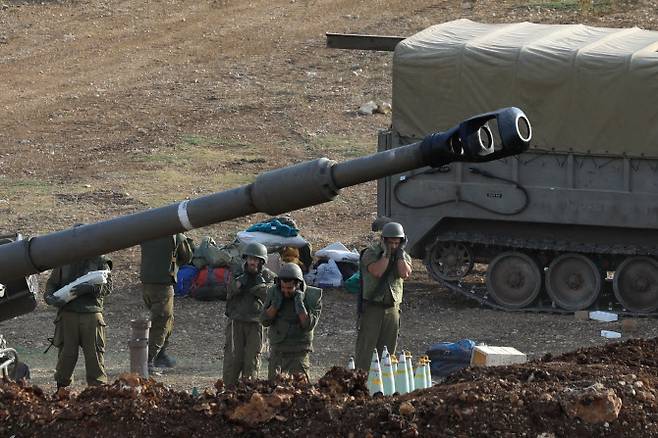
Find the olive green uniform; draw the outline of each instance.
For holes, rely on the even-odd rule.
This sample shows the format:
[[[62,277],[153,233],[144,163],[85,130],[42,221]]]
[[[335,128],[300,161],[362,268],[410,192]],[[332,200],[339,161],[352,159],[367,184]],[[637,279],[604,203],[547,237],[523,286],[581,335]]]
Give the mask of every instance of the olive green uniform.
[[[54,377],[58,387],[69,386],[72,382],[72,377],[77,361],[80,347],[82,348],[85,361],[86,381],[90,386],[103,384],[107,382],[104,360],[106,333],[106,324],[102,315],[104,298],[112,289],[111,277],[108,275],[108,283],[100,285],[92,285],[84,284],[76,286],[75,290],[78,297],[69,302],[59,309],[55,321],[55,333],[52,344],[58,349],[58,358]],[[106,256],[99,256],[54,269],[46,283],[45,295],[51,295],[59,289],[91,271],[111,269],[111,261]]]
[[[305,286],[304,304],[309,318],[307,327],[302,327],[295,309],[294,299],[283,297],[281,307],[274,318],[270,319],[265,312],[272,300],[273,294],[282,294],[279,286],[275,285],[268,289],[264,309],[261,315],[261,320],[264,326],[268,327],[268,336],[270,351],[268,370],[268,379],[273,379],[278,372],[295,373],[304,373],[310,382],[309,370],[310,366],[309,353],[313,351],[312,343],[314,334],[314,330],[317,325],[320,315],[322,306],[321,301],[322,289]]]
[[[259,319],[262,311],[268,288],[272,286],[275,276],[269,269],[263,268],[261,272],[253,274],[245,271],[236,275],[229,285],[227,293],[226,314],[228,321],[226,328],[226,341],[224,349],[223,370],[223,379],[226,384],[236,384],[239,378],[257,379],[260,366],[260,358],[263,346],[264,329]],[[240,287],[236,286],[239,281]]]
[[[399,275],[395,258],[391,257],[386,271],[381,278],[377,278],[368,271],[368,266],[381,258],[384,252],[383,244],[379,242],[374,244],[365,250],[360,261],[363,291],[363,310],[359,317],[358,334],[356,344],[355,367],[365,370],[369,369],[373,351],[375,347],[380,355],[385,345],[392,355],[396,350],[400,321],[400,306],[403,296],[403,280]],[[411,263],[409,254],[403,253],[404,260]]]
[[[178,234],[141,243],[141,263],[140,278],[143,285],[143,297],[146,307],[150,310],[151,318],[151,327],[149,333],[149,346],[148,359],[150,363],[160,351],[166,350],[173,328],[174,321],[173,308],[173,299],[174,293],[173,286],[176,282],[178,267],[191,261],[192,250],[185,235]]]

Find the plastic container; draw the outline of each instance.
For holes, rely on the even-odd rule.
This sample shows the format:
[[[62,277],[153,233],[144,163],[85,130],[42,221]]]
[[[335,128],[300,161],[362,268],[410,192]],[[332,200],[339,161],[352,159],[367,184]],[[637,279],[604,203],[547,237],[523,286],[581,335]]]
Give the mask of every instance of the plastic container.
[[[592,311],[590,312],[589,313],[589,318],[593,320],[605,322],[609,322],[616,321],[618,320],[618,316],[616,313],[603,311]]]
[[[611,339],[621,338],[622,334],[619,332],[607,330],[601,330],[601,336],[606,338]]]

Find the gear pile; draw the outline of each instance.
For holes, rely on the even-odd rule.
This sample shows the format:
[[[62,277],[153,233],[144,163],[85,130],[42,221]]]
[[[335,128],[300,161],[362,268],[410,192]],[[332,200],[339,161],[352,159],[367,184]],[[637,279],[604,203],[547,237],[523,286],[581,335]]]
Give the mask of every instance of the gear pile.
[[[469,436],[476,437],[509,436],[549,437],[562,436],[612,436],[619,437],[658,436],[658,411],[656,403],[656,390],[658,383],[658,339],[637,340],[586,349],[514,366],[465,369],[432,388],[398,396],[368,396],[365,373],[334,367],[313,386],[295,377],[283,376],[275,381],[250,381],[227,387],[219,379],[214,388],[195,395],[173,390],[153,380],[145,380],[129,374],[120,376],[113,384],[86,389],[77,395],[61,390],[53,395],[45,394],[39,387],[0,381],[0,436],[12,436],[113,436],[323,436],[371,437],[390,436]]]

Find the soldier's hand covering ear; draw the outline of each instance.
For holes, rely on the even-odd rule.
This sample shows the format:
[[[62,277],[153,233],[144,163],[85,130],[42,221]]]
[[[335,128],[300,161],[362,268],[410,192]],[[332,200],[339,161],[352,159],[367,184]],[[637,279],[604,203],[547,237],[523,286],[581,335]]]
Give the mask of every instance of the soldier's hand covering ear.
[[[45,296],[45,302],[49,305],[60,308],[64,306],[67,302],[63,299],[52,294],[49,294]]]
[[[390,248],[385,239],[382,236],[381,240],[381,244],[384,250],[382,257],[390,258],[392,254],[391,253]]]
[[[296,289],[294,293],[294,297],[293,297],[295,308],[295,312],[299,315],[307,314],[308,313],[304,304],[305,291],[304,293],[301,289]]]
[[[395,254],[396,261],[397,260],[399,260],[403,259],[404,253],[404,248],[402,244],[400,244],[397,248]]]

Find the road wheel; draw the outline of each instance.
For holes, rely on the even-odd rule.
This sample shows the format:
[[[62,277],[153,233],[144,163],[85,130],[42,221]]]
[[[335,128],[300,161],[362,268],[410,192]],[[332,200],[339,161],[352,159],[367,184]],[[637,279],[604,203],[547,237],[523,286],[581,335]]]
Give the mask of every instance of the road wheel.
[[[574,253],[567,253],[555,258],[550,264],[546,276],[546,288],[548,294],[556,305],[563,309],[574,311],[585,309],[589,307],[595,302],[599,295],[602,283],[602,273],[596,264],[589,258],[583,255]]]
[[[614,293],[618,301],[629,311],[640,313],[649,313],[658,309],[658,262],[651,257],[631,257],[626,259],[618,266],[613,279],[613,287]]]
[[[509,309],[518,309],[526,307],[535,301],[541,290],[542,284],[542,278],[541,271],[534,259],[523,253],[515,251],[500,253],[489,263],[487,272],[486,281],[488,292],[497,303]]]
[[[473,267],[474,262],[471,250],[466,244],[459,242],[436,242],[427,253],[425,261],[426,266],[429,272],[435,280],[453,281],[457,281],[461,279],[469,273]]]

